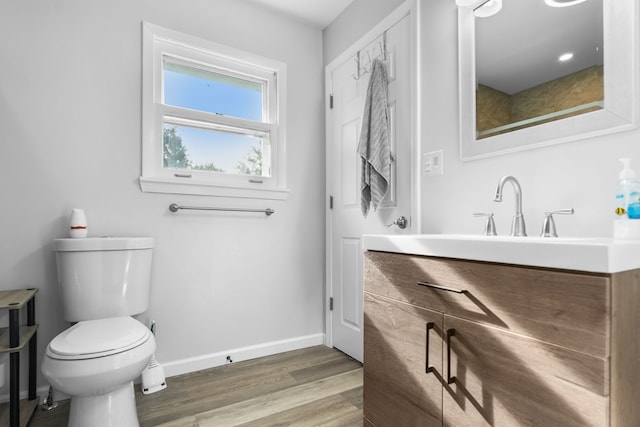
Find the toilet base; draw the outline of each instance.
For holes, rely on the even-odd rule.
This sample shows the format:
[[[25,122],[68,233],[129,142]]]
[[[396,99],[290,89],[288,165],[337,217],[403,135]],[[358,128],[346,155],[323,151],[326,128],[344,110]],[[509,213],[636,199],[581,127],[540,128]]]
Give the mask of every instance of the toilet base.
[[[129,382],[128,384],[114,391],[105,394],[89,396],[76,396],[71,398],[69,421],[68,427],[85,427],[89,426],[96,427],[139,427],[139,423],[137,415],[133,382]]]

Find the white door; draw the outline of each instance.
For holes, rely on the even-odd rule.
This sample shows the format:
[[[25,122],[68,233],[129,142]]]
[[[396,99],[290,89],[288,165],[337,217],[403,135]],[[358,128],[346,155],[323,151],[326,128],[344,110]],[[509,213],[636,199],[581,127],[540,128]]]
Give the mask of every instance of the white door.
[[[413,123],[412,98],[411,20],[406,10],[389,25],[388,21],[372,40],[367,40],[351,50],[359,53],[360,75],[358,79],[358,55],[343,55],[327,67],[327,87],[332,97],[332,107],[327,112],[327,189],[330,202],[327,223],[327,267],[329,307],[327,314],[327,342],[361,362],[363,358],[363,253],[361,241],[364,234],[412,233],[412,167]],[[389,84],[388,88],[391,134],[392,169],[389,192],[377,211],[371,210],[366,219],[362,216],[360,204],[360,159],[357,149],[361,128],[371,61],[382,54],[385,47]],[[407,218],[406,229],[391,224],[400,217]]]

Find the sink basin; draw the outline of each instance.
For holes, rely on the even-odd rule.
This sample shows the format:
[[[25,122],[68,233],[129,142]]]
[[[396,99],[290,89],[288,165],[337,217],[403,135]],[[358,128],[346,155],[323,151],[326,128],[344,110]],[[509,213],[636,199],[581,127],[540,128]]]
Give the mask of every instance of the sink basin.
[[[603,273],[612,273],[640,268],[640,240],[617,240],[602,238],[561,237],[557,238],[494,236],[443,234],[424,234],[420,235],[365,235],[363,239],[363,249],[371,250],[492,262]]]

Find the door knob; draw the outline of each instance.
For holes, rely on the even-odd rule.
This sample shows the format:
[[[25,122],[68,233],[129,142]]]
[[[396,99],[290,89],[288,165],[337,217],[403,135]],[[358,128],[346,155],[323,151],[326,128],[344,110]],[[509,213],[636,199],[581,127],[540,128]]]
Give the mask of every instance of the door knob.
[[[393,226],[393,225],[397,225],[400,229],[405,229],[407,226],[409,222],[407,218],[404,216],[400,216],[399,218],[392,223],[386,225],[387,228]]]

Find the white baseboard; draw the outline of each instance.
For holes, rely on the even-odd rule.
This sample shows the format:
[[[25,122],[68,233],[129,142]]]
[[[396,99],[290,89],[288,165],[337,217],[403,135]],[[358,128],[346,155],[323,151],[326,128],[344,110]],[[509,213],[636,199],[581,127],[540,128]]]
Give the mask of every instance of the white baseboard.
[[[228,355],[233,362],[238,362],[304,348],[320,345],[325,345],[325,333],[317,334],[270,342],[239,348],[226,350],[224,351],[201,356],[173,361],[174,362],[161,363],[166,377],[174,376],[224,365],[230,363],[227,359]],[[48,393],[48,384],[37,388],[38,401],[42,402]],[[58,391],[55,391],[55,401],[66,399],[69,397]],[[0,402],[9,402],[9,392],[0,394]],[[28,391],[20,391],[20,399],[28,398]],[[140,382],[138,377],[136,383]]]
[[[174,376],[196,371],[224,365],[230,363],[227,359],[228,356],[232,362],[237,362],[281,353],[313,346],[325,344],[325,337],[323,333],[299,337],[278,341],[269,342],[241,348],[231,349],[192,358],[183,359],[165,363],[160,362],[165,372],[166,377]]]
[[[44,398],[47,397],[49,388],[47,384],[36,388],[36,395],[39,403],[42,403]],[[8,386],[5,393],[0,394],[0,403],[5,403],[10,401],[9,397]],[[21,390],[19,394],[20,400],[28,398],[28,391],[24,390],[25,391]],[[55,399],[58,400],[58,393],[56,393]]]

